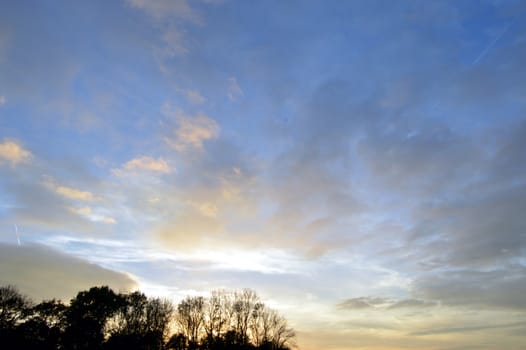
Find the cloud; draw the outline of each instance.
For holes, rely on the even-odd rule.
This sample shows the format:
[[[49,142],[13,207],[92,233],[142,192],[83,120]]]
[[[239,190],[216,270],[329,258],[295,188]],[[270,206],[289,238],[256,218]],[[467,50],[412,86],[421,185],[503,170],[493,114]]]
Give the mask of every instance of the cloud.
[[[350,310],[375,308],[382,305],[390,303],[390,300],[388,299],[376,297],[377,298],[367,297],[360,297],[356,298],[352,298],[341,302],[337,305],[338,309]]]
[[[186,208],[182,212],[178,213],[177,217],[169,224],[165,223],[164,226],[157,230],[157,234],[160,239],[174,248],[192,248],[196,249],[202,247],[212,246],[219,243],[222,239],[218,239],[224,231],[224,227],[222,223],[214,217],[204,215],[198,210]]]
[[[203,178],[195,177],[194,181],[198,183],[186,182],[186,174],[182,173],[177,185],[170,189],[166,188],[154,205],[156,209],[157,218],[152,224],[156,236],[166,245],[176,250],[191,248],[195,250],[223,247],[239,247],[261,244],[257,235],[247,233],[254,231],[244,222],[254,218],[254,204],[249,200],[250,181],[244,178],[240,178],[238,183],[230,183],[228,178],[221,178],[218,174],[210,179],[205,179],[211,175],[209,174]]]
[[[116,219],[112,218],[113,217],[99,216],[94,216],[93,219],[93,221],[100,222],[107,224],[108,224],[112,225],[117,223]]]
[[[337,304],[337,308],[341,310],[351,310],[374,309],[388,310],[399,309],[404,309],[425,308],[437,306],[437,303],[433,301],[429,301],[418,299],[408,299],[396,300],[387,298],[373,297],[359,297],[357,298],[351,298],[343,301]]]
[[[168,162],[161,157],[155,159],[149,156],[142,156],[130,160],[123,165],[123,169],[128,172],[141,171],[146,171],[156,173],[168,174],[174,170],[169,166]],[[115,169],[114,172],[120,173],[123,170]]]
[[[248,220],[256,220],[257,203],[253,199],[257,186],[254,165],[237,145],[219,138],[209,141],[212,147],[208,147],[202,139],[197,144],[194,137],[189,138],[178,132],[177,126],[174,133],[176,137],[167,141],[180,151],[177,155],[178,171],[176,176],[172,174],[153,179],[145,178],[138,179],[128,190],[129,182],[123,183],[119,192],[126,193],[126,207],[151,221],[147,228],[155,234],[163,243],[174,249],[183,247],[198,249],[220,245],[225,246],[232,242],[237,246],[255,244],[258,240],[257,235],[248,235],[246,230],[251,229]],[[187,152],[206,146],[206,152]],[[181,114],[174,116],[175,122],[181,121]]]
[[[518,322],[512,322],[496,324],[472,325],[453,327],[435,328],[416,331],[409,334],[411,336],[422,336],[440,334],[444,334],[459,333],[463,334],[468,332],[472,332],[485,331],[496,329],[519,329],[523,331],[526,327],[526,321],[522,321]]]
[[[1,95],[0,96],[0,107],[1,107],[7,103],[7,98],[5,96]]]
[[[198,114],[194,116],[185,114],[182,110],[172,111],[170,104],[165,104],[163,107],[163,112],[165,115],[174,116],[177,126],[174,128],[172,136],[164,138],[165,142],[174,148],[179,152],[183,152],[190,149],[203,150],[204,144],[207,141],[215,139],[219,136],[220,127],[215,121],[204,114]]]
[[[485,269],[497,269],[503,266],[507,266],[516,259],[521,257],[526,246],[526,240],[522,213],[526,210],[526,185],[523,180],[526,170],[524,154],[521,150],[525,147],[524,138],[526,131],[525,122],[521,121],[501,128],[499,132],[491,134],[492,141],[491,150],[472,141],[464,142],[453,142],[457,145],[449,151],[437,162],[441,169],[436,171],[443,176],[414,176],[408,171],[401,171],[396,182],[398,188],[411,184],[402,178],[412,179],[413,185],[399,195],[412,199],[409,218],[411,225],[404,234],[404,247],[413,247],[407,261],[417,259],[425,269],[462,269],[476,273]],[[403,157],[418,159],[422,149],[414,148]],[[420,178],[427,180],[426,191],[419,187]],[[430,198],[427,194],[428,190],[433,194]],[[489,136],[483,135],[481,140]],[[459,159],[458,154],[464,154]]]
[[[187,45],[187,31],[185,27],[189,24],[198,25],[203,24],[203,19],[199,12],[194,9],[187,0],[126,0],[131,6],[144,12],[154,20],[155,30],[160,32],[156,42],[153,46],[153,54],[157,62],[160,71],[164,73],[169,73],[172,65],[171,59],[188,54],[190,50]],[[192,100],[199,101],[198,96],[190,96]]]
[[[115,17],[110,6],[95,40],[77,40],[100,43],[104,57],[117,58],[123,67],[117,72],[73,69],[63,85],[50,78],[67,66],[53,50],[25,56],[32,30],[27,37],[16,37],[16,57],[38,57],[40,61],[22,63],[28,69],[10,68],[9,102],[23,100],[10,89],[25,84],[28,99],[54,91],[74,101],[63,113],[71,113],[92,102],[85,90],[108,92],[118,120],[96,113],[112,133],[97,129],[90,143],[121,171],[135,176],[103,178],[100,184],[78,180],[76,172],[65,174],[67,167],[83,167],[84,152],[75,166],[61,160],[23,175],[50,173],[58,180],[54,185],[102,195],[110,213],[89,201],[76,200],[39,186],[39,179],[17,178],[18,187],[1,175],[1,195],[8,208],[0,213],[2,220],[23,220],[34,224],[34,231],[94,234],[109,225],[94,225],[93,220],[119,219],[115,232],[126,240],[141,239],[141,245],[161,245],[172,251],[223,250],[228,246],[243,247],[248,252],[230,265],[249,261],[256,248],[274,247],[299,256],[310,276],[303,281],[266,279],[248,274],[238,279],[225,273],[213,280],[161,270],[174,286],[180,282],[198,289],[211,283],[259,285],[263,290],[297,288],[298,293],[287,293],[310,307],[304,291],[314,292],[327,310],[347,295],[380,295],[386,298],[363,297],[344,300],[340,307],[379,315],[432,314],[435,321],[444,308],[473,312],[476,308],[514,310],[524,310],[516,290],[524,290],[523,274],[516,264],[523,263],[526,161],[525,127],[509,120],[523,118],[524,46],[516,25],[499,42],[498,47],[472,68],[463,64],[480,51],[473,31],[481,28],[463,25],[465,18],[477,18],[478,10],[447,3],[403,6],[373,3],[329,6],[321,11],[314,6],[283,6],[263,27],[255,14],[270,13],[274,6],[261,3],[206,13],[207,26],[194,26],[194,16],[203,3],[129,1],[133,20],[108,25]],[[173,91],[205,112],[177,113],[175,104],[162,112],[172,120],[161,125],[167,143],[176,149],[160,158],[137,157],[137,150],[166,146],[156,139],[158,106]],[[322,342],[312,348],[374,347],[379,341],[391,345],[391,338],[364,323],[362,327],[376,338],[365,344],[355,340],[353,330],[342,331],[339,345]],[[151,58],[145,46],[152,47],[170,70],[170,75],[147,74],[146,82],[140,75],[151,71]],[[36,125],[42,113],[13,116],[5,126]],[[311,313],[304,320],[352,317],[360,312]],[[247,81],[257,94],[250,94],[251,104],[237,108],[222,102],[242,100]],[[52,27],[41,43],[52,48],[66,47]],[[87,249],[87,255],[97,253],[97,261],[110,260],[117,249]],[[412,343],[413,339],[405,339],[406,348],[448,348],[449,344]],[[77,67],[100,67],[100,62],[85,61],[81,51]],[[85,142],[68,134],[62,143],[82,146]],[[143,276],[163,262],[150,260]],[[67,94],[71,86],[83,86],[81,93]],[[90,169],[94,176],[105,176],[103,169]],[[52,69],[39,69],[43,63],[56,62]],[[345,21],[334,21],[333,13],[344,14]],[[384,322],[399,326],[402,321],[389,318]],[[313,14],[320,26],[311,27]],[[491,312],[476,317],[491,319]],[[247,10],[245,20],[235,18]],[[196,88],[178,91],[177,86]],[[408,294],[415,299],[397,299]],[[170,172],[160,164],[164,160]]]
[[[22,235],[30,239],[44,231],[51,230],[56,233],[67,231],[79,234],[93,233],[107,234],[109,229],[106,225],[95,225],[95,223],[105,221],[112,217],[117,221],[113,211],[101,206],[108,204],[95,192],[105,192],[108,188],[89,169],[86,163],[79,157],[72,158],[65,156],[49,159],[44,152],[41,157],[25,166],[23,174],[8,168],[0,168],[0,186],[4,204],[1,211],[0,220],[5,223],[16,223],[21,227],[26,227]],[[71,208],[90,208],[92,216],[88,218],[86,209],[82,209],[79,213],[75,213]],[[67,180],[68,184],[62,183],[58,178]]]
[[[64,198],[74,200],[90,202],[94,201],[99,199],[92,194],[92,193],[88,191],[84,191],[74,188],[60,185],[55,182],[55,180],[50,177],[46,177],[43,183],[46,188],[56,194]]]
[[[75,208],[72,207],[67,209],[71,210],[70,211],[76,214],[86,216],[91,214],[92,212],[92,211],[91,207],[87,207]]]
[[[193,104],[198,105],[205,104],[206,100],[199,91],[190,89],[178,89],[177,91],[183,95],[187,101]]]
[[[129,275],[104,268],[90,262],[73,257],[42,245],[34,244],[25,244],[21,246],[16,246],[0,243],[0,285],[12,284],[16,286],[24,293],[37,300],[43,299],[58,298],[67,301],[75,295],[78,291],[85,290],[93,286],[102,285],[107,285],[117,291],[129,291],[136,288],[137,284]]]
[[[405,300],[401,300],[397,301],[389,306],[389,309],[416,308],[421,308],[434,307],[438,305],[437,302],[418,299],[403,299]]]
[[[153,45],[153,53],[157,61],[160,70],[166,74],[169,70],[169,59],[188,54],[189,50],[185,43],[186,39],[186,31],[182,28],[185,23],[202,24],[202,19],[200,15],[190,4],[187,0],[126,0],[134,8],[141,10],[154,19],[156,27],[160,27],[159,43]]]
[[[126,0],[131,6],[144,11],[149,15],[158,20],[162,20],[168,17],[173,17],[179,19],[197,22],[199,22],[200,18],[196,11],[192,8],[187,0]]]
[[[413,293],[427,299],[438,300],[444,305],[455,307],[461,306],[479,310],[526,310],[526,300],[523,292],[526,287],[526,267],[519,265],[510,265],[503,268],[497,268],[487,271],[483,271],[472,269],[464,269],[440,272],[430,273],[415,280]]]
[[[24,149],[21,145],[14,141],[8,140],[5,139],[0,145],[0,166],[3,162],[7,162],[11,163],[11,166],[15,166],[21,163],[27,163],[34,156],[28,150]]]
[[[198,203],[190,202],[191,205],[197,208],[197,209],[203,216],[213,218],[217,217],[218,209],[218,208],[215,204],[210,202]]]
[[[162,71],[166,72],[167,70],[163,63],[167,59],[187,54],[189,51],[185,44],[185,38],[183,32],[173,25],[167,28],[162,35],[161,40],[162,44],[155,48],[154,52],[159,62],[160,67]]]
[[[228,79],[228,89],[227,94],[230,100],[232,101],[236,101],[240,98],[243,97],[244,93],[240,86],[239,85],[236,77],[231,77],[229,78]]]
[[[84,233],[93,229],[91,222],[80,216],[71,212],[68,208],[71,204],[69,200],[61,196],[58,196],[51,192],[37,181],[33,182],[26,179],[11,179],[6,183],[5,192],[12,199],[6,206],[7,215],[21,227],[24,226],[34,229],[38,232],[42,230],[50,228],[56,232],[65,229],[71,232]],[[35,231],[24,230],[24,236],[34,235]]]
[[[117,222],[114,218],[107,216],[101,214],[96,212],[90,207],[68,207],[68,210],[73,213],[89,219],[90,221],[103,223],[106,224],[110,224],[112,225],[117,223]]]
[[[279,232],[285,237],[298,241],[300,249],[310,250],[313,257],[319,256],[340,245],[346,245],[358,231],[358,218],[366,212],[366,204],[356,194],[354,180],[352,175],[353,169],[350,148],[346,144],[352,135],[351,131],[347,133],[347,124],[353,124],[352,119],[335,111],[340,108],[329,103],[326,110],[318,115],[312,106],[306,106],[300,117],[286,127],[286,147],[268,164],[268,172],[265,176],[262,195],[273,203],[275,209],[268,221],[268,231]],[[291,232],[302,233],[292,236]],[[314,98],[319,98],[317,90]],[[326,95],[334,96],[331,92]],[[327,92],[321,92],[324,96]],[[280,142],[275,140],[276,145]]]
[[[112,217],[103,215],[104,214],[99,214],[94,212],[94,213],[88,215],[80,214],[86,217],[85,218],[95,223],[105,224],[106,225],[115,225],[118,223],[116,219]]]
[[[390,129],[378,126],[370,129],[368,136],[360,143],[359,150],[361,155],[377,181],[390,191],[398,189],[405,192],[435,193],[446,190],[448,186],[452,185],[468,176],[475,164],[481,160],[482,155],[473,141],[456,133],[449,127],[439,122],[433,123],[429,122],[424,126],[417,120],[406,123],[399,123]]]

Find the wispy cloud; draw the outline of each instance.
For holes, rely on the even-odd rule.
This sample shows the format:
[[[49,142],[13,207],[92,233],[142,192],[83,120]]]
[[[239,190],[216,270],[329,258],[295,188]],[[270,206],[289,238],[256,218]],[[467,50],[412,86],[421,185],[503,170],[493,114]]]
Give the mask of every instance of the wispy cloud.
[[[228,79],[228,87],[227,94],[230,100],[232,101],[236,101],[245,95],[243,91],[239,85],[236,77],[231,77],[229,78]]]
[[[389,306],[389,309],[416,308],[422,308],[435,307],[439,304],[435,301],[430,301],[418,299],[404,299],[395,302]]]
[[[4,95],[0,95],[0,107],[1,107],[7,103],[7,99]]]
[[[163,113],[174,118],[177,125],[173,130],[173,135],[165,137],[164,139],[167,144],[175,148],[177,151],[182,152],[192,149],[197,150],[203,150],[204,144],[207,141],[215,139],[219,136],[220,128],[216,121],[203,114],[198,114],[193,116],[185,113],[179,109],[174,112],[169,104],[165,104],[163,107]]]
[[[177,89],[177,91],[183,95],[187,101],[193,104],[198,105],[204,104],[206,102],[206,98],[197,90],[189,89]]]
[[[92,210],[91,207],[82,207],[78,208],[70,207],[69,210],[74,213],[77,214],[85,216],[92,214]]]
[[[341,310],[353,310],[376,309],[383,310],[406,309],[416,309],[432,307],[436,307],[438,304],[434,301],[429,301],[418,299],[405,299],[397,300],[388,298],[374,297],[359,297],[357,298],[351,298],[343,301],[337,304],[337,308]]]
[[[526,288],[526,268],[521,265],[508,265],[504,268],[495,268],[489,271],[481,271],[477,269],[465,269],[432,273],[415,280],[414,287],[414,292],[422,297],[441,301],[444,305],[457,306],[478,310],[526,310],[526,301],[521,291]]]
[[[144,11],[149,15],[158,20],[162,20],[172,16],[179,19],[194,21],[200,21],[200,17],[190,5],[190,3],[186,0],[126,0],[130,5],[136,8]]]
[[[392,302],[388,299],[376,297],[377,298],[367,297],[360,297],[356,298],[353,298],[343,301],[336,306],[340,309],[350,310],[357,309],[362,309],[375,308],[379,306],[391,303]]]
[[[208,202],[200,203],[190,202],[191,205],[198,209],[198,210],[203,216],[208,217],[215,218],[216,216],[217,218],[218,208],[214,203]]]
[[[470,325],[455,327],[451,327],[437,328],[422,330],[410,333],[411,336],[422,336],[440,334],[444,334],[459,333],[463,334],[468,332],[472,332],[485,331],[495,329],[511,329],[515,328],[522,329],[526,329],[526,321],[522,321],[520,322],[514,322],[493,324],[477,325]]]
[[[155,53],[159,60],[160,64],[164,64],[164,60],[187,54],[189,50],[185,44],[185,38],[183,32],[174,25],[172,25],[163,32],[161,40],[162,44],[155,48]],[[166,71],[163,65],[161,65],[162,71]]]
[[[200,13],[193,7],[189,1],[185,0],[127,0],[131,7],[142,11],[152,18],[156,29],[160,29],[160,33],[156,44],[153,45],[153,54],[157,61],[160,71],[168,74],[170,65],[169,60],[189,53],[189,49],[186,43],[186,34],[184,26],[188,24],[198,25],[203,23],[203,19]]]
[[[64,198],[74,200],[90,202],[98,199],[94,194],[88,191],[84,191],[76,188],[64,186],[57,183],[53,178],[49,177],[45,177],[43,183],[46,188],[56,194]]]
[[[113,218],[109,216],[104,215],[94,211],[91,207],[68,207],[68,210],[73,213],[81,216],[86,218],[91,221],[96,222],[113,225],[117,223],[116,219]]]
[[[175,169],[172,169],[166,160],[161,157],[156,159],[152,157],[148,156],[141,156],[130,160],[123,165],[121,169],[114,169],[113,173],[117,175],[122,175],[126,172],[131,172],[144,171],[163,174],[167,174],[173,171]]]

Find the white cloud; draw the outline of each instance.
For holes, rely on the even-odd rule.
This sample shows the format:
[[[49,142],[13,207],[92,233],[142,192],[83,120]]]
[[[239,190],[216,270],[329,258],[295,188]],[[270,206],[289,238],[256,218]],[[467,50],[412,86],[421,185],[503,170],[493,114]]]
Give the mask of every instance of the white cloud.
[[[68,210],[73,213],[86,218],[91,221],[96,222],[108,224],[116,224],[117,222],[114,218],[107,216],[94,212],[92,208],[90,207],[68,207]]]
[[[97,200],[97,199],[92,193],[88,191],[84,191],[71,187],[63,186],[56,183],[55,180],[49,177],[46,177],[43,184],[47,188],[51,191],[60,196],[69,199],[81,201],[88,201],[86,202]]]
[[[0,144],[0,165],[5,161],[10,162],[12,166],[14,166],[20,163],[26,163],[32,158],[32,154],[20,145],[14,141],[4,140],[4,142]]]
[[[1,95],[0,96],[0,107],[6,104],[7,100],[7,98],[5,96]]]
[[[235,101],[244,96],[244,92],[243,91],[239,85],[237,80],[235,77],[232,77],[228,78],[228,91],[227,95],[231,101]]]
[[[117,223],[116,219],[115,219],[111,217],[100,215],[91,215],[90,218],[92,221],[106,224],[113,225]]]
[[[170,105],[166,104],[163,107],[163,113],[166,115],[171,115],[175,114],[175,119],[178,125],[173,131],[173,136],[164,138],[165,142],[176,149],[177,151],[182,152],[190,148],[202,150],[205,141],[216,139],[219,135],[220,127],[215,121],[204,114],[198,114],[194,116],[185,114],[182,110],[177,110],[174,114],[171,110]]]
[[[85,216],[89,215],[93,212],[92,211],[91,207],[85,207],[77,208],[71,207],[69,208],[68,208],[70,212],[80,215]]]
[[[147,156],[140,156],[142,157],[135,158],[130,160],[123,165],[124,169],[130,172],[139,171],[146,171],[160,173],[170,173],[172,170],[168,163],[164,159],[160,157],[157,159]],[[114,173],[119,171],[121,170],[115,170]]]

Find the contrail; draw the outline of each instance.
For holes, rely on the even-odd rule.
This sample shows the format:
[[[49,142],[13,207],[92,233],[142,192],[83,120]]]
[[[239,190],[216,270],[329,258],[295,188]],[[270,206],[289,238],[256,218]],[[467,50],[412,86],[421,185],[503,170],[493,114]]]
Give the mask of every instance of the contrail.
[[[489,45],[485,48],[473,62],[472,65],[474,65],[478,63],[489,51],[501,38],[511,27],[515,22],[516,18],[515,18]]]
[[[17,239],[18,245],[19,246],[21,246],[20,238],[18,232],[18,228],[16,224],[14,224],[15,231]]]

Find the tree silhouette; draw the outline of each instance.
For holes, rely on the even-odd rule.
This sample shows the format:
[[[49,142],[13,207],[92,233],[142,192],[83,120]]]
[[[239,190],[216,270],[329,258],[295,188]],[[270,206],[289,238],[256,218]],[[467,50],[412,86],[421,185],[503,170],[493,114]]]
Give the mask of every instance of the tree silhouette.
[[[14,329],[16,325],[28,315],[31,304],[28,298],[24,296],[13,286],[6,286],[4,287],[0,287],[0,328],[3,330]]]
[[[29,299],[24,296],[13,286],[7,286],[3,287],[0,287],[0,344],[20,344],[19,348],[27,348],[25,339],[27,330],[20,326],[30,315],[32,305]]]
[[[256,293],[252,290],[248,289],[245,289],[240,292],[236,292],[234,295],[233,309],[235,317],[236,325],[235,329],[238,337],[239,337],[238,342],[241,344],[246,344],[250,341],[248,335],[250,319],[256,305],[260,304],[260,300]]]
[[[181,332],[188,340],[190,350],[196,348],[198,343],[200,334],[204,321],[204,298],[199,296],[200,297],[188,297],[179,303],[177,308],[176,321]]]
[[[104,328],[107,320],[117,312],[121,308],[124,303],[122,296],[115,294],[108,286],[102,287],[92,287],[91,290],[79,292],[75,298],[71,300],[66,316],[68,325],[65,331],[64,340],[64,344],[66,349],[78,350],[83,349],[95,350],[101,348],[104,340]]]
[[[157,298],[149,298],[140,292],[116,293],[108,287],[96,287],[80,292],[66,305],[55,299],[41,302],[35,305],[13,286],[0,287],[0,348],[30,350],[166,350],[286,350],[293,347],[294,331],[288,326],[285,318],[263,304],[255,292],[247,289],[235,292],[213,291],[210,297],[194,296],[185,297],[175,309],[171,302]],[[176,331],[170,337],[169,331]]]
[[[181,333],[177,333],[172,336],[167,343],[166,348],[172,350],[186,350],[188,345],[188,341],[187,337],[183,334]]]

